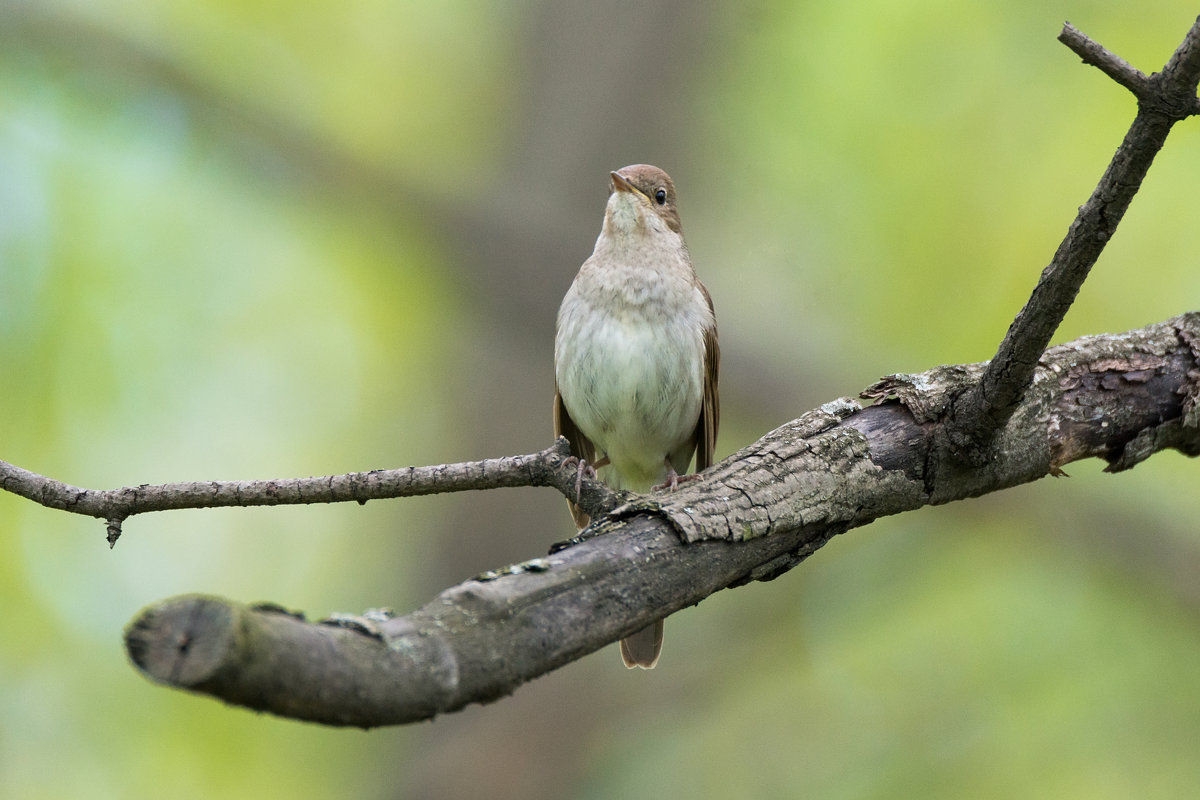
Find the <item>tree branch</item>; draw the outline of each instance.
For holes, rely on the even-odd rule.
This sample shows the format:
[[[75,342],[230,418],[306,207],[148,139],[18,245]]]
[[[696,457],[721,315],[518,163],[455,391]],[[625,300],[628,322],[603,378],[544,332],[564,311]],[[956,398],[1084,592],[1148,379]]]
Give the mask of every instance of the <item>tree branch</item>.
[[[126,631],[127,650],[136,665],[155,681],[276,714],[335,725],[372,726],[416,721],[510,694],[519,684],[572,661],[724,588],[773,578],[798,564],[833,536],[890,514],[991,492],[1053,474],[1072,461],[1098,455],[1115,471],[1129,468],[1158,450],[1171,447],[1193,456],[1200,454],[1200,312],[1126,333],[1088,337],[1047,350],[1021,403],[995,438],[993,462],[967,474],[938,459],[950,426],[948,399],[979,379],[985,364],[943,366],[920,375],[893,375],[863,392],[878,404],[864,408],[847,399],[831,402],[766,435],[671,495],[637,496],[588,528],[586,537],[561,546],[548,556],[490,572],[443,592],[427,605],[401,618],[378,612],[315,625],[271,608],[251,608],[217,598],[184,595],[144,610]]]
[[[187,482],[98,490],[76,487],[23,469],[0,459],[0,488],[52,508],[106,520],[108,540],[111,548],[120,536],[122,522],[132,515],[154,511],[226,507],[326,503],[398,498],[449,492],[528,486],[551,486],[578,503],[587,511],[600,516],[619,504],[621,495],[597,480],[580,479],[576,469],[563,464],[570,455],[569,445],[561,437],[554,445],[538,453],[441,465],[380,470],[319,477],[268,480]]]
[[[1016,409],[1023,392],[1029,387],[1039,355],[1047,346],[1107,242],[1112,238],[1120,221],[1174,123],[1200,111],[1196,93],[1200,77],[1200,17],[1161,73],[1147,77],[1067,23],[1058,39],[1133,93],[1138,101],[1138,114],[1093,193],[1078,213],[1049,265],[1045,268],[1027,304],[1016,317],[978,383],[953,402],[957,429],[949,453],[972,467],[986,461],[991,436]]]
[[[1150,78],[1098,43],[1092,40],[1067,21],[1057,39],[1078,55],[1084,63],[1095,66],[1119,84],[1127,89],[1137,97],[1148,96],[1152,91],[1152,82]]]

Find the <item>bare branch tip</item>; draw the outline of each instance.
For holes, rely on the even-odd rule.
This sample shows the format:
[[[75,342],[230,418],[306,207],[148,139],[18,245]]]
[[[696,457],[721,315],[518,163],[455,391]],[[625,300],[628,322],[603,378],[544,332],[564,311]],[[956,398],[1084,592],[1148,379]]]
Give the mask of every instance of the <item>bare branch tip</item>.
[[[1064,22],[1064,26],[1057,38],[1085,63],[1098,68],[1116,82],[1130,91],[1140,100],[1144,99],[1151,91],[1150,78],[1088,36],[1068,22]]]
[[[122,530],[123,517],[115,517],[109,517],[106,521],[106,539],[109,545],[110,550],[114,548],[117,541],[120,538]]]
[[[1068,21],[1064,21],[1063,26],[1057,38],[1057,40],[1071,49],[1082,57],[1085,57],[1079,50],[1090,44],[1095,45],[1095,43],[1085,34]]]

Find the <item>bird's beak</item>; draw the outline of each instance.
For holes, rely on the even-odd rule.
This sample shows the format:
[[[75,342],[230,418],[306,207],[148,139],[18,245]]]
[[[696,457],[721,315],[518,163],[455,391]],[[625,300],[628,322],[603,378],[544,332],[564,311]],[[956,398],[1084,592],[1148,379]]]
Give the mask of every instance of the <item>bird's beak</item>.
[[[623,192],[628,192],[640,194],[620,173],[613,171],[610,175],[614,191]]]

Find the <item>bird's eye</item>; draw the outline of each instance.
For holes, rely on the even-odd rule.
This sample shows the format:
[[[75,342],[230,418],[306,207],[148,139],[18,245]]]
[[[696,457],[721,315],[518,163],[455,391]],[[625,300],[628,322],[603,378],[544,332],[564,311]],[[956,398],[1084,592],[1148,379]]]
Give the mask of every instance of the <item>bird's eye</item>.
[[[665,205],[667,197],[667,194],[664,188],[658,188],[654,195],[656,202],[660,205]]]

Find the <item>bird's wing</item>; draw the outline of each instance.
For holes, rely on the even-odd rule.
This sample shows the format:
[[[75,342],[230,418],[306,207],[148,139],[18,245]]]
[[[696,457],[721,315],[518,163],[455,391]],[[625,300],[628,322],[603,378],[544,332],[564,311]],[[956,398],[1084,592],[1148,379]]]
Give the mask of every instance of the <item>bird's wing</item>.
[[[555,436],[563,436],[568,440],[573,455],[580,459],[589,463],[594,462],[595,449],[592,441],[578,429],[569,415],[556,384],[553,413],[554,430]],[[569,509],[578,528],[582,529],[588,525],[591,518],[574,503],[568,500]]]
[[[702,381],[703,389],[701,411],[696,430],[696,472],[702,471],[712,465],[719,424],[719,402],[718,385],[720,353],[714,312],[714,323],[704,332],[705,354]],[[701,290],[711,312],[713,309],[712,299],[706,288],[701,284]]]

